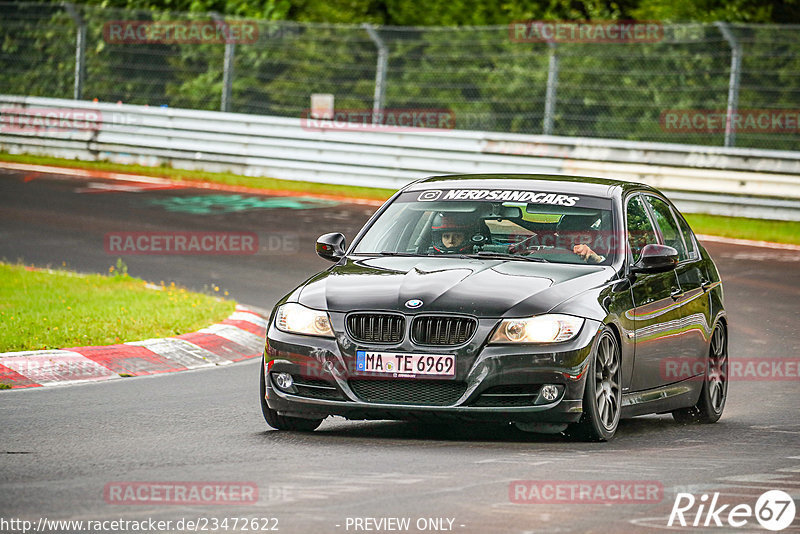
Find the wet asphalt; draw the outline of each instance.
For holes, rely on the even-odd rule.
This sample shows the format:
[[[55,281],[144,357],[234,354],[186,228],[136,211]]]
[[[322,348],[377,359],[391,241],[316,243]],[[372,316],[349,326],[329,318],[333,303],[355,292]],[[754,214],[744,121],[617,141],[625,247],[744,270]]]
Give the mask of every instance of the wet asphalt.
[[[352,422],[330,418],[314,433],[275,432],[266,428],[258,404],[258,362],[252,361],[221,368],[77,386],[0,392],[0,519],[167,520],[184,520],[229,518],[228,531],[233,531],[232,517],[262,518],[285,533],[368,532],[366,519],[410,518],[409,532],[573,532],[653,532],[665,529],[677,492],[720,494],[724,502],[753,504],[762,492],[777,488],[800,497],[800,384],[799,380],[743,380],[732,383],[724,416],[716,425],[680,426],[667,414],[622,421],[616,439],[606,444],[573,443],[560,436],[533,435],[494,425],[425,425],[401,422]],[[121,257],[131,274],[155,282],[171,282],[204,292],[215,285],[242,303],[267,308],[302,281],[330,264],[314,255],[314,240],[322,233],[341,230],[350,241],[375,208],[318,200],[221,193],[195,189],[119,190],[120,183],[0,170],[0,259],[103,273]],[[797,252],[706,242],[722,274],[729,317],[731,359],[796,358],[800,351],[800,256]],[[631,504],[521,504],[512,502],[508,487],[515,480],[648,480],[664,487],[659,502]],[[105,485],[121,481],[219,481],[255,483],[259,490],[258,502],[197,506],[167,504],[123,505],[106,502]],[[127,232],[232,232],[258,235],[259,250],[254,254],[170,255],[123,254],[108,248],[109,236]],[[764,531],[752,517],[743,532]],[[784,532],[800,532],[800,517]],[[707,532],[727,532],[732,529],[708,527]]]

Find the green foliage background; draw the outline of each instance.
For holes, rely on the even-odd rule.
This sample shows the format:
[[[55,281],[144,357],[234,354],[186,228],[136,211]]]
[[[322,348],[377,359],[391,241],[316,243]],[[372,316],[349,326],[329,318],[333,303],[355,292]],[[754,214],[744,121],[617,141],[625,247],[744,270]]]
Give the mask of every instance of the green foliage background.
[[[743,51],[739,109],[800,109],[800,24],[800,0],[539,0],[426,0],[260,0],[93,0],[76,5],[87,24],[85,99],[198,109],[219,110],[222,88],[224,44],[109,44],[103,40],[103,25],[113,20],[209,20],[212,10],[231,18],[258,20],[259,42],[236,45],[231,111],[298,117],[308,108],[311,93],[334,93],[337,109],[368,109],[372,108],[377,48],[360,24],[373,23],[389,49],[385,108],[453,109],[457,128],[522,133],[542,133],[548,66],[552,52],[557,55],[559,71],[553,134],[559,135],[718,145],[723,144],[723,134],[681,134],[663,131],[658,120],[666,109],[725,110],[732,50],[714,21],[729,21]],[[0,93],[71,98],[74,80],[76,23],[58,2],[0,4]],[[665,23],[665,39],[657,43],[559,43],[554,49],[545,43],[518,43],[509,39],[509,22],[531,20],[653,20]],[[800,150],[797,133],[738,133],[736,146]]]

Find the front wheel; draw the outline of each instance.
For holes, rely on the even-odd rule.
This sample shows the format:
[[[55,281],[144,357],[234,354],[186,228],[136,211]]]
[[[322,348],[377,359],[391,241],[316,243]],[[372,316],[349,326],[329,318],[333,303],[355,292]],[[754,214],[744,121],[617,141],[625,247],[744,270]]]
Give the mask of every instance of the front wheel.
[[[720,419],[726,402],[728,387],[728,364],[727,333],[724,323],[719,322],[714,330],[709,349],[709,354],[704,381],[699,400],[694,406],[673,411],[672,415],[676,422],[684,424],[691,424],[695,423],[708,424],[716,422]]]
[[[277,430],[302,431],[313,431],[322,424],[322,419],[308,419],[283,416],[279,415],[277,411],[272,409],[267,405],[265,397],[266,393],[266,389],[264,365],[262,360],[260,378],[260,402],[263,415],[268,425]]]
[[[584,413],[580,421],[570,426],[567,431],[570,436],[584,441],[607,441],[613,438],[616,432],[620,417],[621,403],[621,351],[615,335],[610,328],[604,327],[600,334],[595,348],[591,357],[586,379],[583,401],[583,409]]]

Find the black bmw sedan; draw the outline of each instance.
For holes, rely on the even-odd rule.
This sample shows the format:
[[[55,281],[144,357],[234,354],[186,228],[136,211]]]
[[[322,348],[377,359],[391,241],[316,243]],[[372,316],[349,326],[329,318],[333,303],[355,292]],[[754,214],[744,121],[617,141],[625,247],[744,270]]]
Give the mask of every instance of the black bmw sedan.
[[[513,423],[523,430],[551,433],[564,432],[580,440],[609,440],[615,435],[620,418],[653,413],[672,413],[676,421],[710,423],[720,419],[727,395],[727,326],[721,282],[715,265],[680,213],[663,194],[647,185],[595,178],[535,175],[457,175],[432,177],[412,183],[396,193],[372,217],[348,247],[342,234],[330,233],[318,238],[317,253],[334,264],[300,285],[278,302],[269,321],[259,397],[267,424],[279,430],[314,430],[329,414],[354,419],[458,419]]]

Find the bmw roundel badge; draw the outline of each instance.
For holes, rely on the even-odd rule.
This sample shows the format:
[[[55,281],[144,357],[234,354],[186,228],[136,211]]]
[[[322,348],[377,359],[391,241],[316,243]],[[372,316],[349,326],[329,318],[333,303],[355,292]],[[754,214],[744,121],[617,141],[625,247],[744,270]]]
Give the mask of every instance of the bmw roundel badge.
[[[406,302],[405,305],[408,308],[415,309],[420,307],[423,305],[423,301],[418,299],[411,299]]]

